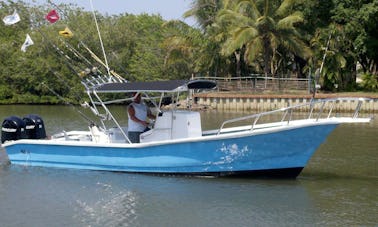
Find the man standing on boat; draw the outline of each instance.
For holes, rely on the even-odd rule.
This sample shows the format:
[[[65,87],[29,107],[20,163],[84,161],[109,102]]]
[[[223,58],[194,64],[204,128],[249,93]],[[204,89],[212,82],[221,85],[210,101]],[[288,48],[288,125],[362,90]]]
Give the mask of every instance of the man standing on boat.
[[[128,134],[129,140],[133,143],[139,143],[140,141],[140,134],[148,130],[147,125],[148,127],[147,117],[151,119],[155,119],[155,117],[151,112],[147,106],[142,102],[141,95],[140,93],[134,93],[133,98],[133,102],[129,105],[128,110]]]

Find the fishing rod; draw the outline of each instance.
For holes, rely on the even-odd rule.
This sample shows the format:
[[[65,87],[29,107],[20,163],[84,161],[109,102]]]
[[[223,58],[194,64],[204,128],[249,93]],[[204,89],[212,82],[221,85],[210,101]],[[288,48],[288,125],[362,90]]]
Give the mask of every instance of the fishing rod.
[[[74,65],[69,62],[69,61],[73,62],[73,59],[69,56],[61,49],[55,44],[48,39],[46,35],[38,28],[33,28],[33,30],[37,31],[47,43],[55,49],[56,53],[57,53],[62,56],[63,56],[64,59],[66,59],[64,63],[66,64],[68,68],[74,72],[75,74],[79,74],[79,73],[75,68],[74,70]]]
[[[76,99],[80,104],[81,102],[81,106],[87,108],[89,107],[93,114],[97,116],[99,116],[104,120],[108,119],[108,116],[105,115],[100,113],[98,109],[96,108],[95,104],[91,98],[90,96],[91,103],[94,105],[87,104],[89,103],[85,101],[82,103],[82,98],[78,94],[77,92],[73,92],[76,97]],[[72,91],[72,88],[68,86],[68,84],[62,77],[58,75],[59,74],[50,68],[52,67],[49,67],[49,70],[62,82],[63,80],[63,83],[68,89]],[[52,92],[59,97],[59,95],[51,89],[48,89]],[[64,100],[61,96],[60,96],[61,98],[59,99]],[[103,122],[102,122],[104,127],[105,127]],[[82,83],[84,83],[83,81],[82,79]]]
[[[61,38],[59,36],[59,40],[65,45],[67,49],[73,53],[76,57],[80,59],[80,58],[83,59],[86,64],[92,68],[97,67],[91,62],[77,50],[70,44]]]
[[[98,24],[96,15],[94,9],[93,3],[92,0],[90,0],[91,7],[93,16],[95,21],[95,23],[97,30],[100,42],[104,57],[107,70],[109,77],[110,75],[110,71],[108,63],[107,58],[104,47],[101,35]]]
[[[65,58],[66,59],[65,63],[68,64],[71,69],[75,68],[73,66],[79,62],[79,60],[83,61],[82,63],[87,67],[80,67],[81,69],[84,68],[86,69],[79,72],[76,70],[73,71],[80,76],[82,80],[84,76],[90,75],[92,76],[96,83],[103,83],[111,81],[114,81],[113,77],[111,76],[109,77],[105,76],[107,80],[103,80],[105,79],[100,77],[105,75],[97,66],[90,61],[77,50],[70,44],[64,40],[60,39],[60,40],[64,45],[67,49],[69,51],[78,59],[77,61],[73,59],[60,48],[56,45],[51,43],[51,44],[57,52],[59,54]],[[97,61],[105,67],[106,67],[99,58],[81,41],[80,41],[82,45],[85,45],[85,48],[89,51],[90,51],[92,57],[96,59],[96,57],[97,57]],[[114,82],[123,82],[126,80],[125,79],[112,70],[110,71],[112,74],[118,81]],[[92,82],[87,80],[86,82],[88,82],[92,83],[93,81]],[[95,79],[94,76],[98,76]],[[74,62],[75,64],[72,63]]]
[[[96,26],[98,34],[100,40],[101,48],[103,52],[105,61],[105,63],[103,63],[91,50],[90,52],[92,57],[103,66],[104,66],[107,71],[108,75],[109,76],[113,75],[114,76],[118,79],[123,81],[125,79],[121,77],[121,76],[117,74],[112,70],[111,71],[108,63],[107,58],[105,51],[98,24],[96,14],[95,14],[92,1],[89,3],[91,3],[92,11]],[[60,7],[49,0],[48,1],[49,5],[50,4],[61,12],[64,16],[68,18],[68,16]],[[79,39],[79,40],[82,44],[86,46],[83,41]],[[88,50],[89,48],[87,47],[86,49]]]
[[[90,49],[89,48],[84,42],[80,41],[80,44],[90,53],[91,57],[97,61],[99,63],[106,68],[108,68],[109,72],[119,80],[122,81],[126,80],[125,79],[113,70],[110,70],[110,68]]]
[[[81,77],[81,80],[83,80],[83,77],[90,74],[98,74],[97,70],[94,70],[95,67],[97,69],[93,64],[88,61],[86,66],[88,66],[92,69],[84,70],[82,69],[87,67],[82,67],[77,65],[78,61],[76,61],[73,59],[60,48],[55,44],[48,39],[38,28],[37,30],[41,35],[48,43],[51,46],[55,49],[56,53],[63,57],[65,65],[73,72]],[[71,50],[70,51],[75,54],[75,51]],[[78,67],[80,70],[74,69]]]
[[[114,81],[112,75],[113,76],[115,77],[116,81],[114,82],[125,82],[125,79],[113,70],[110,70],[111,76],[107,77],[105,75],[102,71],[91,62],[69,43],[61,39],[60,39],[62,43],[66,46],[66,48],[70,51],[77,57],[82,59],[86,62],[88,66],[92,68],[92,73],[97,74],[104,75],[106,78],[106,81],[102,81],[105,82]],[[101,65],[107,69],[107,67],[105,63],[82,41],[79,41],[79,46],[81,46],[88,51],[91,57],[95,60]]]
[[[55,49],[57,54],[63,56],[64,62],[69,69],[75,73],[75,74],[80,76],[80,74],[75,68],[74,64],[71,63],[75,61],[69,56],[61,49],[47,38],[45,34],[38,28],[35,28],[32,22],[32,26],[31,24],[32,29],[38,31],[44,40],[46,40],[50,46],[51,46]],[[85,119],[92,124],[94,124],[94,121],[92,120],[75,107],[74,105],[66,100],[56,92],[44,83],[41,84],[44,86],[51,92],[64,102],[72,107]],[[106,117],[102,116],[103,115],[99,113],[97,109],[90,105],[86,102],[80,106],[85,107],[90,107],[91,110],[95,115],[100,116],[104,119],[106,119]],[[61,81],[64,79],[62,77],[58,75],[58,73],[53,70],[48,66],[50,71]],[[75,91],[74,94],[76,96],[77,102],[78,100],[81,104],[81,98]],[[68,87],[68,83],[65,81],[63,81],[63,84]],[[80,56],[84,56],[75,54],[75,52],[71,50],[74,53],[76,57]],[[101,120],[103,127],[105,127],[103,120],[102,122]],[[89,61],[85,63],[92,65]],[[82,84],[83,82],[83,77],[82,79]],[[72,90],[70,87],[68,89]],[[92,103],[94,105],[93,100]],[[43,47],[47,48],[46,46]],[[77,61],[74,62],[77,63]]]
[[[77,92],[72,90],[72,89],[73,88],[68,85],[68,81],[64,80],[59,74],[59,73],[51,69],[51,67],[47,66],[49,67],[49,71],[58,79],[60,83],[65,85],[65,87],[71,91],[73,91],[74,97],[75,95],[76,102],[77,100],[80,104],[82,102],[82,98]]]
[[[47,40],[48,44],[49,44],[55,49],[57,53],[63,56],[64,56],[64,62],[68,68],[76,74],[80,76],[81,73],[77,72],[72,63],[69,62],[72,61],[73,61],[69,56],[65,54],[63,50],[62,50],[53,43],[48,39],[46,37],[39,29],[36,31],[39,31],[42,37]],[[66,86],[68,87],[68,82],[64,81],[63,77],[62,77],[54,70],[49,66],[48,66],[50,71]],[[90,107],[92,112],[96,115],[102,115],[98,112],[97,108],[93,109],[93,107],[88,104],[89,103],[83,102],[86,103],[83,107]],[[82,101],[81,95],[77,95],[79,94],[76,92],[74,92],[74,96],[75,95],[78,102],[81,103]],[[86,80],[85,82],[83,78],[81,78],[82,83],[92,83],[92,85],[96,85],[92,82],[87,79]],[[67,88],[72,91],[71,87]],[[90,72],[86,73],[88,74],[92,73]]]
[[[96,115],[100,116],[104,119],[107,119],[107,117],[100,114],[98,110],[95,106],[92,99],[91,100],[93,106],[91,106],[85,101],[83,105],[81,106],[86,107],[90,107],[91,111]],[[59,76],[57,72],[56,72],[50,68],[50,70],[55,76],[61,80],[62,80],[62,77]],[[93,82],[87,80],[86,83],[83,78],[82,77],[82,83],[85,85],[87,83],[92,83],[94,86]],[[70,63],[66,61],[67,66],[72,70],[75,71],[75,69],[74,68],[70,66]],[[77,101],[81,102],[82,99],[80,98],[78,98]],[[75,91],[74,94],[77,96],[75,97],[79,97]],[[68,86],[66,82],[63,83],[67,86]],[[70,88],[69,88],[70,90],[72,89]],[[56,45],[55,47],[57,48]]]
[[[132,75],[128,72],[128,71],[124,69],[124,67],[117,62],[117,66],[121,69],[123,73],[129,77],[129,81],[130,79],[135,81],[137,79]],[[119,60],[119,56],[115,53],[114,52],[113,50],[111,54],[118,60]]]
[[[67,61],[72,61],[72,59],[66,54],[65,54],[63,50],[62,50],[52,42],[47,37],[41,30],[40,28],[35,26],[37,24],[32,22],[34,21],[31,19],[30,18],[30,23],[31,29],[38,32],[45,41],[56,50],[56,52],[62,56],[64,56],[66,66],[72,71],[76,74],[78,74],[77,70],[74,67],[74,65]],[[67,82],[62,80],[64,79],[58,75],[48,64],[47,66],[48,68],[60,81],[63,84],[71,90],[72,90],[71,87],[69,87]],[[75,91],[74,95],[76,96],[77,101],[81,102],[80,94],[79,96]],[[47,52],[48,51],[47,46],[43,45],[43,46]],[[30,14],[34,14],[35,13],[33,9]]]
[[[92,74],[92,79],[97,83],[103,83],[112,81],[115,82],[125,82],[125,79],[114,71],[115,70],[110,70],[111,74],[110,76],[105,76],[105,74],[100,70],[98,68],[70,44],[64,40],[60,39],[61,41],[69,51],[73,53],[76,57],[85,61],[85,62],[92,70],[86,69],[83,74],[83,72],[79,73],[81,77],[85,76],[89,74]],[[102,62],[102,60],[91,50],[89,48],[83,41],[79,40],[79,44],[85,48],[90,54],[92,58],[96,60],[101,65],[107,68],[106,64]],[[86,83],[92,83],[94,86],[93,81],[88,81],[87,79]],[[62,50],[59,50],[59,54],[60,53],[65,56]],[[107,79],[103,80],[105,79],[100,77],[103,76]],[[70,57],[68,60],[73,61]],[[98,78],[94,78],[95,74]],[[55,48],[59,48],[57,47],[55,46]],[[115,78],[116,80],[113,79]]]
[[[84,46],[86,50],[90,52],[91,57],[103,66],[108,72],[108,76],[112,75],[120,81],[125,81],[125,79],[118,74],[113,70],[110,70],[106,57],[100,33],[99,34],[100,39],[101,43],[101,46],[103,50],[105,59],[105,64],[96,54],[95,56],[94,52],[89,49],[87,45],[85,45],[83,41],[79,39],[78,41]],[[87,66],[88,67],[93,69],[96,68],[96,70],[92,70],[97,72],[97,71],[103,75],[104,75],[96,66],[85,57],[69,43],[59,38],[59,39],[65,46],[69,51],[73,53],[75,57],[82,60]],[[68,61],[73,62],[73,59],[70,57],[60,49],[57,45],[53,44],[50,43],[59,54],[68,60]],[[64,10],[63,10],[56,4],[49,0],[47,0],[47,3],[51,5],[60,12],[63,16],[67,18],[69,17]],[[99,29],[96,16],[97,15],[93,14],[96,23],[96,27],[99,33]],[[75,73],[82,76],[89,73],[82,73],[83,71],[82,70],[79,74],[77,70],[74,70]],[[68,68],[73,69],[74,64],[70,63]],[[49,40],[43,34],[39,31],[43,37],[47,40]],[[94,11],[93,7],[93,3],[92,6],[92,11]],[[107,78],[107,80],[111,80],[111,78]],[[33,30],[33,23],[31,23]]]
[[[61,49],[54,44],[48,40],[51,45],[56,49],[59,54],[64,56],[66,65],[74,72],[81,77],[81,81],[84,86],[88,89],[88,85],[90,85],[94,86],[98,84],[108,82],[103,80],[102,81],[101,75],[98,75],[98,72],[94,72],[88,69],[89,71],[90,72],[85,72],[86,75],[80,76],[81,72],[79,73],[77,72],[69,61],[74,61],[69,56],[64,53]],[[98,109],[96,108],[95,104],[91,98],[90,97],[92,105],[91,107],[86,101],[83,107],[90,107],[91,111],[96,115],[101,117],[103,120],[108,119],[108,117],[100,113]],[[50,71],[54,73],[59,79],[63,79],[58,75],[58,73],[53,70],[50,67]],[[89,80],[88,78],[86,79],[82,78],[87,75],[91,75],[93,79]],[[79,98],[78,101],[81,102],[81,98]],[[75,93],[76,95],[77,97],[77,93]],[[43,33],[40,34],[43,35]]]
[[[65,104],[70,106],[71,107],[80,114],[80,116],[84,118],[84,119],[90,123],[90,125],[96,125],[96,123],[77,108],[72,103],[68,101],[63,97],[60,95],[47,85],[46,84],[45,82],[40,83],[45,87],[51,92],[65,103]]]
[[[71,45],[63,40],[61,40],[69,51],[73,53],[77,58],[84,60],[84,61],[86,64],[87,68],[83,71],[80,72],[79,75],[81,77],[82,81],[85,76],[92,75],[92,80],[94,79],[98,84],[98,81],[106,82],[111,81],[111,78],[107,78],[107,80],[106,81],[102,80],[101,75],[104,75],[100,69],[91,62],[85,57],[77,50]],[[88,79],[86,79],[86,83],[88,82],[92,83],[94,81],[88,81]]]

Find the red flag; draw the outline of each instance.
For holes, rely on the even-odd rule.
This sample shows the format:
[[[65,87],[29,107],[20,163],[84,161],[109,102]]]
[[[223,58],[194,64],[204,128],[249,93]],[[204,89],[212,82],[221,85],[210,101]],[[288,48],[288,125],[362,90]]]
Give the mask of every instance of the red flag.
[[[59,16],[57,12],[55,11],[57,10],[51,10],[46,16],[45,18],[51,23],[54,23],[59,20]]]

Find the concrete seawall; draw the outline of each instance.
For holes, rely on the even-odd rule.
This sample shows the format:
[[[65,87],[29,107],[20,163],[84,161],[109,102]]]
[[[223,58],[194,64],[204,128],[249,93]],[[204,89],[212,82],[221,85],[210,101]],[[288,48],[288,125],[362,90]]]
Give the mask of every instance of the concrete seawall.
[[[255,110],[259,112],[262,111],[267,111],[287,107],[291,105],[296,105],[308,103],[311,101],[311,95],[262,95],[240,94],[218,93],[198,93],[193,96],[196,104],[219,110],[227,110],[246,111]],[[371,100],[363,103],[361,110],[365,113],[374,113],[378,112],[378,98],[372,97],[365,97],[367,98],[371,98]],[[350,112],[354,111],[357,105],[358,101],[342,101],[335,110],[343,112]],[[336,95],[317,95],[316,98],[330,98],[341,97]],[[303,111],[307,111],[307,108],[303,108]]]

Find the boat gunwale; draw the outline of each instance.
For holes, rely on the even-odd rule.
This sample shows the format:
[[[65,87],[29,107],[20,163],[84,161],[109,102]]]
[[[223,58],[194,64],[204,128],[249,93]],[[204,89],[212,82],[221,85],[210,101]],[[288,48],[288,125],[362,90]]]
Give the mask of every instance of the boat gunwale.
[[[265,134],[274,133],[301,128],[310,127],[321,125],[340,124],[341,122],[336,119],[331,118],[327,119],[323,119],[316,121],[312,119],[293,120],[288,124],[282,124],[282,122],[274,122],[268,124],[280,123],[281,125],[277,126],[260,128],[253,130],[248,129],[240,130],[241,127],[246,127],[250,128],[250,126],[242,126],[240,127],[226,128],[230,130],[233,129],[236,131],[231,131],[226,133],[206,135],[198,137],[184,138],[159,141],[148,142],[142,143],[98,143],[90,141],[61,140],[53,139],[41,139],[37,140],[33,139],[23,139],[12,141],[8,141],[3,144],[2,143],[2,147],[7,147],[12,145],[21,144],[26,144],[60,146],[81,146],[111,148],[141,148],[174,144],[184,143],[188,143],[219,140],[239,138],[244,137],[261,135]],[[74,131],[77,132],[83,132],[86,136],[88,133],[88,131]]]

